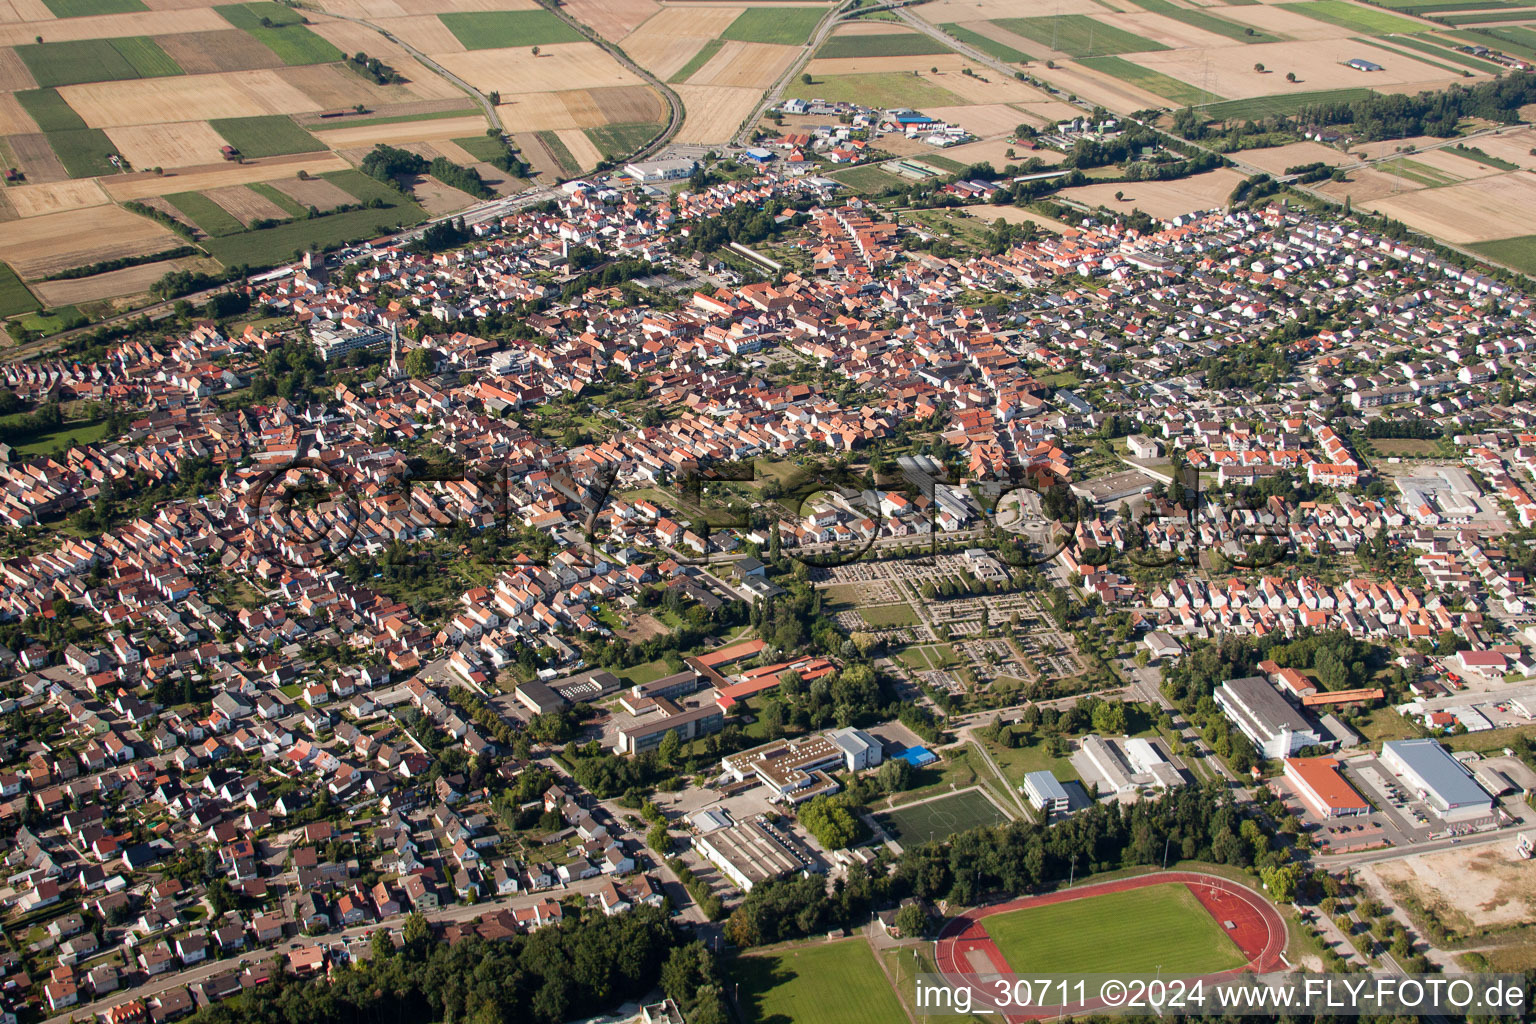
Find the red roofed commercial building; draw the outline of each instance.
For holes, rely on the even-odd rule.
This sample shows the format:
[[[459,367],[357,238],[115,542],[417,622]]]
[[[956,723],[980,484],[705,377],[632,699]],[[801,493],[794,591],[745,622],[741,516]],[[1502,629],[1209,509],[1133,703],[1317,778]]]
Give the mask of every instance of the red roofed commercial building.
[[[1339,760],[1328,757],[1311,758],[1285,758],[1284,763],[1284,775],[1302,801],[1316,814],[1323,819],[1368,814],[1372,808],[1345,778],[1339,770]]]

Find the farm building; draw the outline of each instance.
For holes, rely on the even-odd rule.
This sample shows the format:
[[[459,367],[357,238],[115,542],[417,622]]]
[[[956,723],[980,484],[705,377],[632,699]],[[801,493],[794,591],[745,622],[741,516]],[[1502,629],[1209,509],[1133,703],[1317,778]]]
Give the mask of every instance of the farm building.
[[[1371,61],[1359,58],[1348,60],[1346,66],[1359,71],[1366,72],[1377,72],[1385,70],[1382,66]]]
[[[1463,823],[1491,816],[1492,798],[1475,780],[1463,765],[1433,739],[1387,741],[1382,748],[1381,761],[1424,799],[1441,818],[1450,823]]]
[[[1318,816],[1325,819],[1366,814],[1371,810],[1370,806],[1339,771],[1339,760],[1327,757],[1312,758],[1286,758],[1284,762],[1284,776],[1304,803]]]

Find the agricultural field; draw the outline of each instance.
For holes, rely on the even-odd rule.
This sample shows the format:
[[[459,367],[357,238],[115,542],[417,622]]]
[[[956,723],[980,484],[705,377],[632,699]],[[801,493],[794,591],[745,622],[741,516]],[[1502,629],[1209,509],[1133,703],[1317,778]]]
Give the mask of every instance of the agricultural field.
[[[1179,7],[1167,0],[1134,0],[1136,5],[1146,10],[1214,34],[1227,37],[1241,43],[1254,44],[1280,41],[1278,37],[1255,28],[1206,11]]]
[[[916,56],[951,52],[948,47],[924,34],[913,31],[873,34],[833,34],[816,52],[817,58],[884,56]]]
[[[722,32],[720,38],[725,40],[798,46],[804,45],[826,13],[825,7],[776,6],[747,8]]]
[[[906,1017],[869,944],[861,937],[838,942],[818,942],[786,947],[772,954],[740,956],[728,963],[726,974],[736,989],[738,1003],[747,1024],[777,1024],[791,1020],[797,1024],[888,1024]]]
[[[471,11],[440,14],[439,18],[466,49],[475,50],[541,46],[558,43],[577,43],[586,41],[581,34],[554,14],[543,10],[522,10],[518,11]]]
[[[342,52],[332,44],[306,27],[304,15],[281,4],[260,0],[252,3],[223,5],[215,8],[230,24],[244,31],[275,54],[285,65],[305,65],[335,62],[343,58]]]
[[[86,83],[179,75],[183,72],[173,59],[149,37],[136,36],[110,40],[90,39],[35,43],[14,47],[15,52],[26,66],[37,85],[45,88]]]
[[[1223,168],[1182,179],[1163,182],[1146,181],[1087,185],[1063,190],[1060,196],[1086,205],[1091,208],[1102,206],[1127,212],[1137,208],[1158,219],[1168,219],[1199,210],[1219,209],[1225,206],[1233,190],[1246,176],[1233,168]],[[1123,199],[1115,199],[1116,192],[1122,193]]]
[[[982,918],[982,925],[1011,966],[1048,973],[1154,973],[1176,977],[1212,973],[1241,966],[1247,959],[1185,884],[1163,884],[1007,912]]]
[[[908,107],[920,109],[925,107],[960,105],[964,102],[962,98],[920,74],[896,72],[876,72],[872,73],[814,76],[810,86],[798,80],[790,84],[786,96],[808,99],[818,98],[833,102],[858,102],[880,107]]]
[[[1282,8],[1356,32],[1368,34],[1401,34],[1430,31],[1433,25],[1340,0],[1305,0],[1305,2],[1280,4]]]
[[[956,39],[981,51],[997,59],[1010,62],[1025,63],[1033,59],[1029,54],[957,23],[950,23],[939,26],[947,33]]]
[[[39,309],[41,305],[35,296],[31,293],[12,269],[7,265],[0,262],[0,318],[9,317]]]
[[[322,151],[327,147],[320,141],[296,125],[291,118],[277,115],[216,119],[209,122],[211,128],[245,157],[263,157]]]
[[[998,19],[994,22],[1000,28],[1032,40],[1055,51],[1076,57],[1164,50],[1167,46],[1086,15],[1071,15]]]
[[[1084,66],[1122,80],[1163,98],[1179,106],[1199,105],[1219,101],[1221,97],[1169,76],[1116,56],[1082,58],[1080,63]]]

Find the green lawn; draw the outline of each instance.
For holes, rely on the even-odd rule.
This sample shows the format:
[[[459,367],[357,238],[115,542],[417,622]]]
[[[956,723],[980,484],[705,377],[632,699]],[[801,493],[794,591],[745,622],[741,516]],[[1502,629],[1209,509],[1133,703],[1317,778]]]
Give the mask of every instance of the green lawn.
[[[1120,79],[1170,101],[1180,106],[1200,105],[1220,101],[1221,97],[1162,73],[1141,66],[1118,56],[1107,56],[1083,58],[1078,62],[1085,66]]]
[[[791,98],[813,99],[818,98],[833,102],[856,102],[872,107],[886,109],[901,107],[913,108],[962,105],[966,102],[955,94],[918,75],[901,72],[878,72],[872,73],[815,77],[811,85],[806,85],[798,76],[793,80],[785,94]]]
[[[1389,13],[1337,0],[1304,0],[1304,2],[1285,3],[1278,6],[1312,18],[1355,31],[1371,34],[1406,34],[1430,31],[1432,26],[1414,21]]]
[[[722,39],[713,39],[708,41],[677,71],[667,80],[672,84],[680,84],[699,71],[720,50],[724,43]]]
[[[439,19],[468,50],[544,45],[585,41],[584,37],[575,29],[556,15],[546,10],[522,10],[518,11],[473,11],[439,14]]]
[[[1168,50],[1167,46],[1106,24],[1086,15],[1070,15],[998,19],[993,22],[1008,31],[1077,57]]]
[[[0,263],[0,319],[39,309],[41,305],[7,263]]]
[[[107,156],[116,152],[117,147],[101,129],[85,128],[46,133],[46,139],[70,175],[75,178],[92,177],[116,173],[117,169],[107,160]]]
[[[41,88],[76,84],[178,75],[183,71],[151,38],[141,36],[116,39],[88,39],[25,44],[14,48]]]
[[[664,660],[657,660],[629,667],[613,673],[630,684],[635,685],[648,683],[671,674],[670,666]]]
[[[983,926],[1014,970],[1047,973],[1142,973],[1176,977],[1216,972],[1241,966],[1245,961],[1243,954],[1185,885],[1172,883],[999,914],[983,919]]]
[[[1166,0],[1133,0],[1136,4],[1146,10],[1200,29],[1245,43],[1267,43],[1281,41],[1281,37],[1202,11],[1178,7]]]
[[[955,23],[946,23],[938,27],[956,39],[999,60],[1022,63],[1032,60],[1030,55]]]
[[[23,108],[43,132],[51,132],[84,129],[87,125],[54,88],[18,91],[14,95]]]
[[[878,815],[882,825],[895,834],[905,847],[932,841],[942,841],[957,833],[983,825],[999,824],[1008,820],[982,792],[973,789],[913,805],[907,805]]]
[[[1469,244],[1468,247],[1495,261],[1528,274],[1536,274],[1536,235],[1523,235],[1499,240]]]
[[[304,26],[302,13],[281,4],[259,0],[257,2],[222,5],[215,8],[226,21],[243,30],[273,51],[287,65],[293,66],[335,62],[343,59],[344,54],[333,45]]]
[[[836,36],[830,37],[814,55],[818,58],[844,58],[886,56],[906,56],[939,54],[952,52],[948,46],[922,33],[910,32],[906,33],[870,34]]]
[[[728,980],[735,986],[742,1015],[748,1024],[887,1024],[907,1018],[867,942],[861,938],[831,943],[820,941],[784,949],[771,955],[737,957],[727,965]]]
[[[100,441],[107,436],[107,423],[103,420],[90,423],[66,423],[54,431],[37,435],[28,440],[14,446],[17,454],[23,456],[45,455],[70,446],[90,444]]]
[[[722,32],[720,39],[801,46],[805,44],[826,12],[824,8],[806,7],[747,8]]]
[[[624,157],[635,152],[652,139],[660,131],[661,125],[653,123],[636,123],[611,125],[585,129],[585,133],[602,154],[609,159]]]
[[[478,160],[489,161],[497,159],[506,153],[506,145],[499,139],[483,135],[452,139],[453,142]]]
[[[1362,87],[1331,90],[1321,90],[1236,100],[1213,104],[1203,109],[1205,115],[1217,121],[1231,121],[1256,120],[1271,116],[1290,116],[1307,107],[1327,103],[1348,103],[1373,95],[1371,89]]]
[[[140,0],[44,0],[45,5],[57,18],[68,18],[143,11],[148,10],[147,6]]]
[[[199,192],[193,191],[169,194],[165,198],[192,221],[206,234],[212,236],[226,236],[246,231],[243,223],[211,199]]]
[[[858,607],[859,615],[870,625],[876,627],[894,627],[916,625],[920,621],[917,614],[908,603],[886,605]]]
[[[842,182],[855,192],[873,194],[881,192],[888,188],[904,186],[909,181],[873,165],[866,165],[835,172],[830,175],[835,180]]]
[[[291,118],[280,114],[248,117],[216,119],[208,123],[245,157],[260,157],[325,151],[325,145],[294,122]]]

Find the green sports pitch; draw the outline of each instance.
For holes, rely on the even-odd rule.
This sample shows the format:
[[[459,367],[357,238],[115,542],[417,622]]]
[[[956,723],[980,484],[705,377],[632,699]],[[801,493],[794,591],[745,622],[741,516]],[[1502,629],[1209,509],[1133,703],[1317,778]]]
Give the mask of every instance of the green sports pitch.
[[[860,938],[837,942],[789,947],[771,955],[741,956],[729,965],[728,979],[739,986],[739,1004],[743,1019],[751,1024],[887,1024],[908,1019],[867,942]]]
[[[1007,912],[983,918],[981,924],[1015,971],[1053,973],[1156,973],[1176,977],[1214,973],[1241,967],[1248,959],[1184,883],[1168,883]]]
[[[941,841],[957,833],[981,826],[1001,824],[1008,819],[986,795],[976,788],[895,809],[879,815],[879,821],[905,845],[910,846],[932,841]]]

